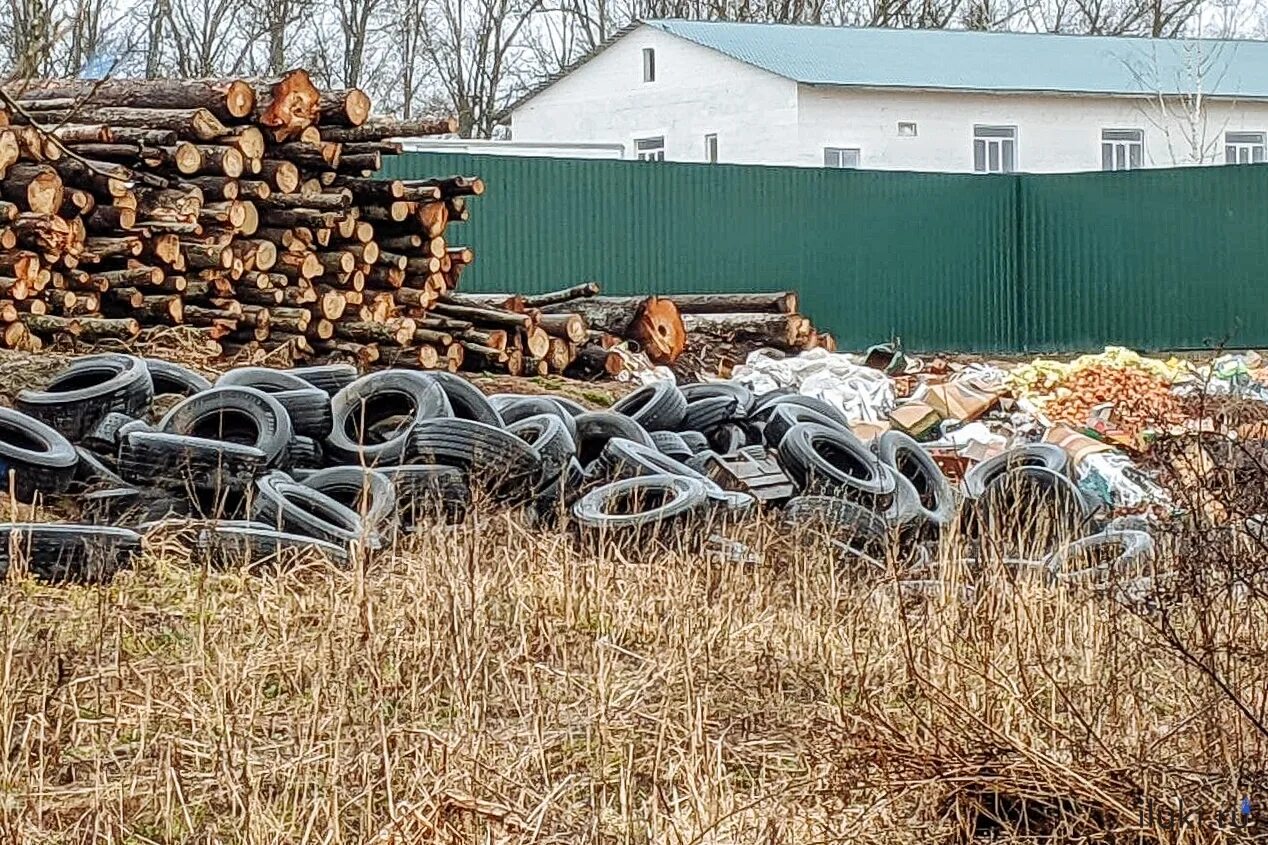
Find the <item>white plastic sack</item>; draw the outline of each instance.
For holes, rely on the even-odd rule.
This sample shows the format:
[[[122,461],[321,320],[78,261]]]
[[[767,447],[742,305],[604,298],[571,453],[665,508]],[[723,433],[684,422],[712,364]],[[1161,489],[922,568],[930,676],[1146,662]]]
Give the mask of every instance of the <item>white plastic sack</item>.
[[[1086,456],[1078,463],[1077,478],[1079,488],[1095,500],[1113,509],[1136,509],[1149,505],[1170,506],[1171,500],[1167,492],[1146,476],[1125,453],[1117,451],[1092,453]]]
[[[758,350],[750,354],[745,364],[735,368],[731,379],[747,386],[756,394],[760,395],[782,387],[790,387],[805,395],[822,399],[841,411],[852,422],[872,422],[885,419],[896,403],[893,381],[882,372],[860,365],[854,356],[814,349],[789,357],[775,358],[766,350]]]

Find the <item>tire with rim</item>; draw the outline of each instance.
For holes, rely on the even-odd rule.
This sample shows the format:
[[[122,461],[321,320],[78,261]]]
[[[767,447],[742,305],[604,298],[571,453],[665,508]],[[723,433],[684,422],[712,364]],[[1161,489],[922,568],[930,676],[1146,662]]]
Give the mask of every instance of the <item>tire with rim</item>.
[[[408,464],[379,469],[393,483],[396,495],[398,516],[402,529],[409,531],[417,525],[437,518],[451,524],[460,522],[464,519],[470,503],[470,493],[463,471],[456,467],[440,465]]]
[[[573,521],[581,532],[596,535],[630,534],[642,536],[656,534],[662,530],[703,513],[707,499],[704,486],[694,479],[681,476],[647,475],[616,481],[593,490],[577,501],[572,508]]]
[[[799,423],[791,428],[783,437],[778,454],[779,461],[802,492],[830,491],[834,494],[853,499],[866,506],[885,511],[896,486],[893,476],[887,472],[869,449],[850,433],[814,423]]]
[[[649,433],[632,418],[607,411],[594,411],[578,415],[575,419],[577,430],[577,447],[578,457],[583,466],[589,468],[590,464],[599,457],[606,443],[612,438],[620,437],[649,446],[653,446]]]
[[[167,489],[184,489],[188,487],[203,491],[243,491],[249,489],[259,475],[264,472],[268,462],[265,453],[253,446],[219,440],[158,432],[135,432],[125,436],[120,446],[118,473],[123,480],[131,484]]]
[[[58,523],[0,523],[0,573],[7,573],[15,561],[15,555],[25,562],[28,571],[41,580],[56,583],[68,582],[93,583],[108,581],[117,571],[130,565],[132,559],[140,550],[141,537],[133,531],[105,526]]]
[[[145,358],[144,362],[152,380],[154,395],[175,395],[190,396],[211,388],[212,384],[210,380],[193,370],[176,363],[154,358]]]
[[[912,438],[900,432],[889,431],[883,433],[875,443],[877,455],[881,462],[890,467],[909,482],[916,498],[914,504],[918,517],[941,529],[950,525],[956,520],[957,508],[954,491],[941,470],[928,452]]]
[[[497,500],[519,501],[526,497],[540,480],[543,469],[542,458],[539,452],[523,439],[502,428],[472,420],[452,418],[440,418],[421,421],[411,433],[408,455],[411,462],[456,466],[466,473],[470,484],[486,490]]]
[[[339,392],[332,401],[333,428],[326,440],[326,450],[332,459],[341,463],[374,466],[389,466],[403,461],[414,425],[426,419],[453,416],[449,400],[437,381],[429,375],[407,370],[382,370],[358,379]]]
[[[152,380],[145,362],[137,357],[113,353],[86,357],[75,360],[50,381],[42,390],[23,390],[16,396],[15,407],[20,411],[50,426],[75,443],[93,429],[104,416],[114,411],[138,418],[147,410],[154,396]]]
[[[253,520],[278,530],[314,538],[341,547],[364,544],[374,546],[374,535],[365,525],[358,514],[332,498],[302,483],[294,481],[280,473],[273,473],[257,480],[251,516]]]
[[[687,408],[687,401],[675,383],[668,380],[662,380],[639,388],[614,404],[611,409],[615,413],[629,417],[638,423],[648,432],[659,430],[675,430],[682,424]]]
[[[972,498],[979,498],[993,481],[1012,470],[1021,467],[1040,467],[1060,473],[1064,473],[1068,463],[1068,454],[1056,444],[1036,443],[1015,447],[975,465],[965,473],[964,482],[965,494]]]
[[[355,466],[341,466],[320,470],[305,478],[301,483],[328,496],[360,516],[364,524],[377,531],[395,522],[396,504],[395,487],[390,477],[376,470]]]
[[[7,493],[11,489],[15,498],[24,503],[30,503],[37,494],[57,494],[65,491],[74,479],[79,456],[69,440],[51,427],[18,411],[0,407],[0,466],[4,471],[0,482]]]
[[[289,369],[287,372],[301,379],[310,385],[319,389],[332,397],[344,388],[356,381],[359,373],[354,366],[347,364],[329,364]]]
[[[218,386],[184,400],[170,410],[161,421],[158,428],[164,433],[222,441],[254,447],[264,453],[268,465],[275,466],[285,462],[287,448],[293,435],[290,418],[283,406],[272,396],[255,388],[236,386]]]
[[[217,382],[217,386],[229,386],[252,387],[272,396],[287,411],[294,434],[323,440],[332,430],[332,409],[329,395],[289,372],[260,367],[242,367],[227,371]]]

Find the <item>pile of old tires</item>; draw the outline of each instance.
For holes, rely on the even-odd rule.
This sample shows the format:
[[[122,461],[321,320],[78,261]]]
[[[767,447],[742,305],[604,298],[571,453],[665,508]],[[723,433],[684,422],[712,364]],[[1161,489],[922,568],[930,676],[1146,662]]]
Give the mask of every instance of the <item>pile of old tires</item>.
[[[0,525],[3,569],[19,554],[33,573],[54,580],[99,580],[127,563],[150,527],[181,519],[199,525],[189,542],[212,566],[241,554],[267,556],[285,549],[319,550],[335,562],[388,546],[400,532],[463,520],[471,510],[516,508],[537,525],[563,524],[585,539],[676,539],[687,544],[710,535],[716,526],[754,512],[757,502],[743,490],[725,489],[705,471],[721,456],[753,445],[771,449],[796,489],[796,496],[774,503],[790,535],[825,529],[845,553],[866,558],[895,538],[911,547],[927,544],[969,512],[978,526],[1035,501],[1048,502],[1081,527],[1089,516],[1058,449],[1032,445],[983,463],[955,490],[919,443],[891,431],[869,446],[857,440],[836,408],[807,396],[779,393],[756,397],[740,384],[655,384],[631,392],[609,410],[591,410],[560,396],[485,395],[465,379],[445,373],[387,369],[360,377],[351,366],[333,365],[282,370],[248,367],[228,371],[213,383],[178,364],[108,353],[77,360],[41,389],[21,392],[13,409],[0,409],[0,456],[13,496],[22,502],[65,497],[79,509],[79,523]]]

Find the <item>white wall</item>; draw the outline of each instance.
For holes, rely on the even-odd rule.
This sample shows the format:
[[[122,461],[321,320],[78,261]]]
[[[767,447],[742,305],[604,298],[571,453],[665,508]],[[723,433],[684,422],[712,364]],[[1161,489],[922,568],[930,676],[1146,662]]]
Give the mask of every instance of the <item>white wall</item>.
[[[620,143],[626,146],[626,158],[634,158],[633,139],[664,136],[667,161],[704,162],[705,158],[704,135],[717,133],[719,161],[733,163],[768,164],[773,150],[794,150],[787,141],[796,137],[797,83],[729,58],[646,25],[620,39],[596,57],[516,109],[512,116],[512,141],[535,143]],[[642,48],[656,49],[656,81],[644,84]]]
[[[1202,120],[1184,120],[1180,104],[1170,104],[1166,113],[1156,100],[1102,97],[865,90],[801,86],[798,143],[796,157],[781,155],[776,163],[821,166],[824,147],[860,147],[862,168],[963,172],[973,171],[973,128],[975,124],[1017,126],[1019,170],[1031,172],[1069,172],[1101,169],[1101,129],[1143,129],[1145,134],[1144,155],[1146,165],[1155,167],[1224,162],[1223,135],[1224,131],[1268,131],[1268,103],[1207,102]],[[898,137],[898,122],[917,122],[917,138]]]

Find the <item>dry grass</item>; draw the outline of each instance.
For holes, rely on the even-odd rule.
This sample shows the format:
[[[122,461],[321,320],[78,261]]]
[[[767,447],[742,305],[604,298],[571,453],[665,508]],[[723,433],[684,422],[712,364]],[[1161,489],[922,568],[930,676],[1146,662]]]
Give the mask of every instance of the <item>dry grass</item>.
[[[763,523],[737,529],[764,557],[759,564],[740,564],[668,547],[587,552],[565,534],[528,530],[508,515],[435,531],[365,567],[343,572],[316,562],[273,573],[199,571],[178,546],[152,542],[142,563],[107,587],[44,587],[13,576],[0,590],[0,726],[7,755],[0,770],[0,841],[16,843],[765,843],[1021,841],[1224,841],[1215,826],[1194,823],[1178,835],[1138,824],[1142,801],[1227,809],[1268,757],[1262,722],[1268,699],[1268,603],[1262,593],[1214,592],[1182,600],[1166,614],[1141,615],[1105,598],[1016,581],[996,566],[976,574],[978,601],[960,602],[957,590],[903,600],[889,579],[861,579],[814,541],[791,542]],[[950,561],[951,579],[971,575]]]

